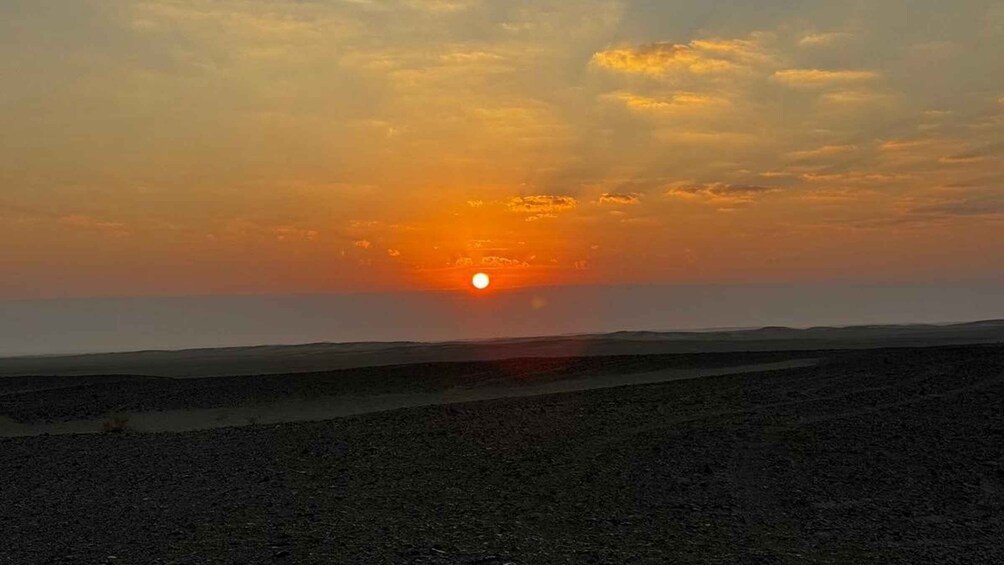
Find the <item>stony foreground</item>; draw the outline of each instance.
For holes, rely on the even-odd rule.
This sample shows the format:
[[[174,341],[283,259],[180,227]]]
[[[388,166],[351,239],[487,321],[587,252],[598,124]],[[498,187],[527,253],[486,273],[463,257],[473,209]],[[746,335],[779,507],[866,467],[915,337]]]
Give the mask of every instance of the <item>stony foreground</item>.
[[[236,428],[178,434],[118,434],[0,439],[0,563],[478,563],[483,564],[624,563],[1004,563],[1004,346],[871,351],[835,357],[817,367],[546,396],[413,409],[321,422]]]

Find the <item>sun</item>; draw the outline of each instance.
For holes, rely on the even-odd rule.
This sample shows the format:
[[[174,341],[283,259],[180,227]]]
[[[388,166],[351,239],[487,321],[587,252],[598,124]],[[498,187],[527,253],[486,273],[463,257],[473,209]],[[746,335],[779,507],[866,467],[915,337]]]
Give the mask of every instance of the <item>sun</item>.
[[[487,274],[479,272],[474,275],[471,280],[472,285],[477,289],[482,290],[486,289],[491,283],[489,276]]]

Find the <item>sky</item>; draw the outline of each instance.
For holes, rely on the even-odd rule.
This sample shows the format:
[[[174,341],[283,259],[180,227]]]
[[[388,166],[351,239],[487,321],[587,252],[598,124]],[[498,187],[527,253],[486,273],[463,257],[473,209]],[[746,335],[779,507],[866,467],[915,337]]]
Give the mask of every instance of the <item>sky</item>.
[[[488,271],[496,291],[542,287],[653,285],[980,285],[1004,282],[1004,6],[990,0],[759,1],[669,0],[241,0],[73,1],[5,0],[0,12],[0,300],[433,291],[467,290],[472,272]]]

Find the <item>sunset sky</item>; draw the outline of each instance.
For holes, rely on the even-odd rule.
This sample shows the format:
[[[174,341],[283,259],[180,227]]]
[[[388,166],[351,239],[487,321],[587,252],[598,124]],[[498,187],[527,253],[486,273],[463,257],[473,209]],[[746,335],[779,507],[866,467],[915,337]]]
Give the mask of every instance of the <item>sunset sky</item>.
[[[1004,280],[1004,3],[989,0],[763,1],[220,0],[76,1],[4,0],[0,10],[0,299],[67,297],[325,293],[462,289],[479,269],[492,274],[494,288],[603,284],[952,284]]]

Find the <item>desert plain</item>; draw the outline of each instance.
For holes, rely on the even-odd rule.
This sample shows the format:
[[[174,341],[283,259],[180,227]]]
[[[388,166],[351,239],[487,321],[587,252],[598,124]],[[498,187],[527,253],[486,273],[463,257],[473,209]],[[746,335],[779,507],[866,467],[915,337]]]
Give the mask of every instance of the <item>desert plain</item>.
[[[82,375],[68,358],[8,359],[0,367],[0,563],[405,563],[420,564],[677,563],[996,563],[1004,561],[1004,351],[999,324],[983,323],[974,339],[972,325],[882,332],[851,344],[845,333],[792,344],[792,335],[809,330],[773,330],[774,346],[739,335],[724,352],[721,336],[704,336],[707,351],[676,351],[686,339],[653,335],[580,337],[570,357],[566,338],[531,340],[523,353],[515,343],[422,345],[420,359],[394,357],[377,344],[351,348],[353,359],[325,370],[305,361],[304,371],[254,373],[254,353],[215,351],[215,363],[191,364],[210,352],[147,353],[169,370],[137,365],[137,354],[88,359],[94,372]],[[263,367],[268,365],[275,349],[256,349]],[[238,369],[225,375],[228,354]]]

